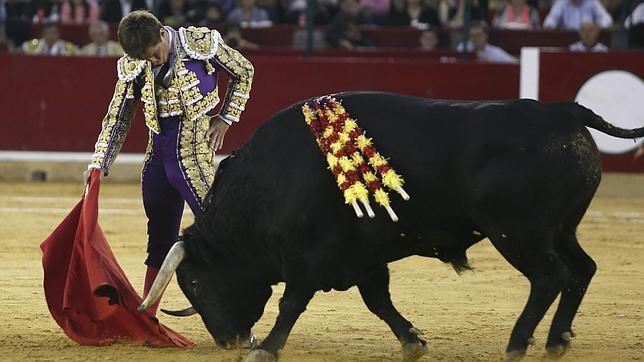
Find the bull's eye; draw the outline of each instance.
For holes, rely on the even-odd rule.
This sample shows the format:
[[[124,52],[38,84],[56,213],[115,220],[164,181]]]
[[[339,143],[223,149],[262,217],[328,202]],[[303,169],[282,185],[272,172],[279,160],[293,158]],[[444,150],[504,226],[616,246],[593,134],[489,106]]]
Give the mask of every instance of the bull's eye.
[[[197,286],[197,280],[192,280],[190,284],[191,284],[191,287],[196,288]]]

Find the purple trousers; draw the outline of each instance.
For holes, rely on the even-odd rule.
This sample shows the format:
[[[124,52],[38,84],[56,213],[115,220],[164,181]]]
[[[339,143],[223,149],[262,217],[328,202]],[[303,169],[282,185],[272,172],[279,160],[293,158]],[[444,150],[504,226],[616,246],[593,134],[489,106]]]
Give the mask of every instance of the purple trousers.
[[[148,222],[148,244],[147,249],[148,255],[145,264],[152,267],[159,268],[172,245],[176,242],[184,208],[184,200],[186,201],[194,214],[198,215],[202,208],[202,202],[185,178],[177,156],[177,143],[179,135],[180,120],[176,117],[160,119],[161,129],[161,134],[152,134],[152,147],[151,154],[144,166],[142,173],[142,190],[144,207]]]
[[[161,130],[160,134],[151,134],[152,147],[148,152],[142,173],[142,187],[144,207],[148,220],[148,257],[145,264],[152,267],[160,267],[168,251],[176,241],[179,231],[185,200],[195,215],[199,215],[204,207],[203,202],[214,176],[215,165],[212,151],[208,146],[205,136],[210,119],[206,114],[191,120],[184,116],[158,117]],[[210,111],[216,104],[218,100],[207,96],[217,90],[217,73],[208,74],[203,61],[184,61],[185,68],[199,81],[195,88],[201,96],[200,100],[190,103]],[[185,90],[186,94],[194,96],[192,90]],[[200,101],[208,103],[200,105]]]

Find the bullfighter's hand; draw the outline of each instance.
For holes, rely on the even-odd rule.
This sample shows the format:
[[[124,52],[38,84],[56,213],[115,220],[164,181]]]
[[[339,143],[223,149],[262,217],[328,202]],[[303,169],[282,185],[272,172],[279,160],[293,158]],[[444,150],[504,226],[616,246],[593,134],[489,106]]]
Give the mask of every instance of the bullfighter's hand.
[[[224,137],[227,131],[230,126],[228,124],[221,115],[217,115],[211,119],[209,128],[206,134],[206,137],[209,143],[210,148],[215,152],[219,150],[223,147]]]
[[[91,174],[92,169],[88,169],[83,172],[83,181],[84,185],[87,185],[89,180],[90,172]],[[104,176],[104,172],[100,172],[99,176],[101,180]]]

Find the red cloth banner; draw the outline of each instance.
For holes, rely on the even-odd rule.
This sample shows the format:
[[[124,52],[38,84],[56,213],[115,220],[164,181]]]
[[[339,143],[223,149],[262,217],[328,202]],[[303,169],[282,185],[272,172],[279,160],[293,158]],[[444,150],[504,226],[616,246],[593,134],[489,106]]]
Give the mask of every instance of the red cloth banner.
[[[185,348],[194,345],[191,341],[161,324],[155,317],[147,313],[138,312],[137,307],[142,301],[118,264],[98,223],[98,199],[100,184],[99,169],[94,169],[91,174],[88,188],[85,195],[47,239],[42,243],[45,297],[52,316],[68,337],[82,345],[105,346],[116,342],[157,347],[176,346]]]

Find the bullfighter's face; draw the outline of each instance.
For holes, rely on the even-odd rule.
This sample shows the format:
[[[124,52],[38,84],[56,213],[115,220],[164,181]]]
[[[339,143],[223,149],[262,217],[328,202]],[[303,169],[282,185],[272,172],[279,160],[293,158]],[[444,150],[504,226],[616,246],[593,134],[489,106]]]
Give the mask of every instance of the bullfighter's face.
[[[228,268],[224,265],[199,265],[186,258],[180,265],[176,272],[180,287],[192,305],[200,315],[206,327],[213,337],[217,345],[227,348],[242,347],[254,347],[254,337],[251,332],[251,328],[262,315],[264,307],[272,291],[270,286],[260,286],[248,284],[243,277],[230,272],[235,269]]]

